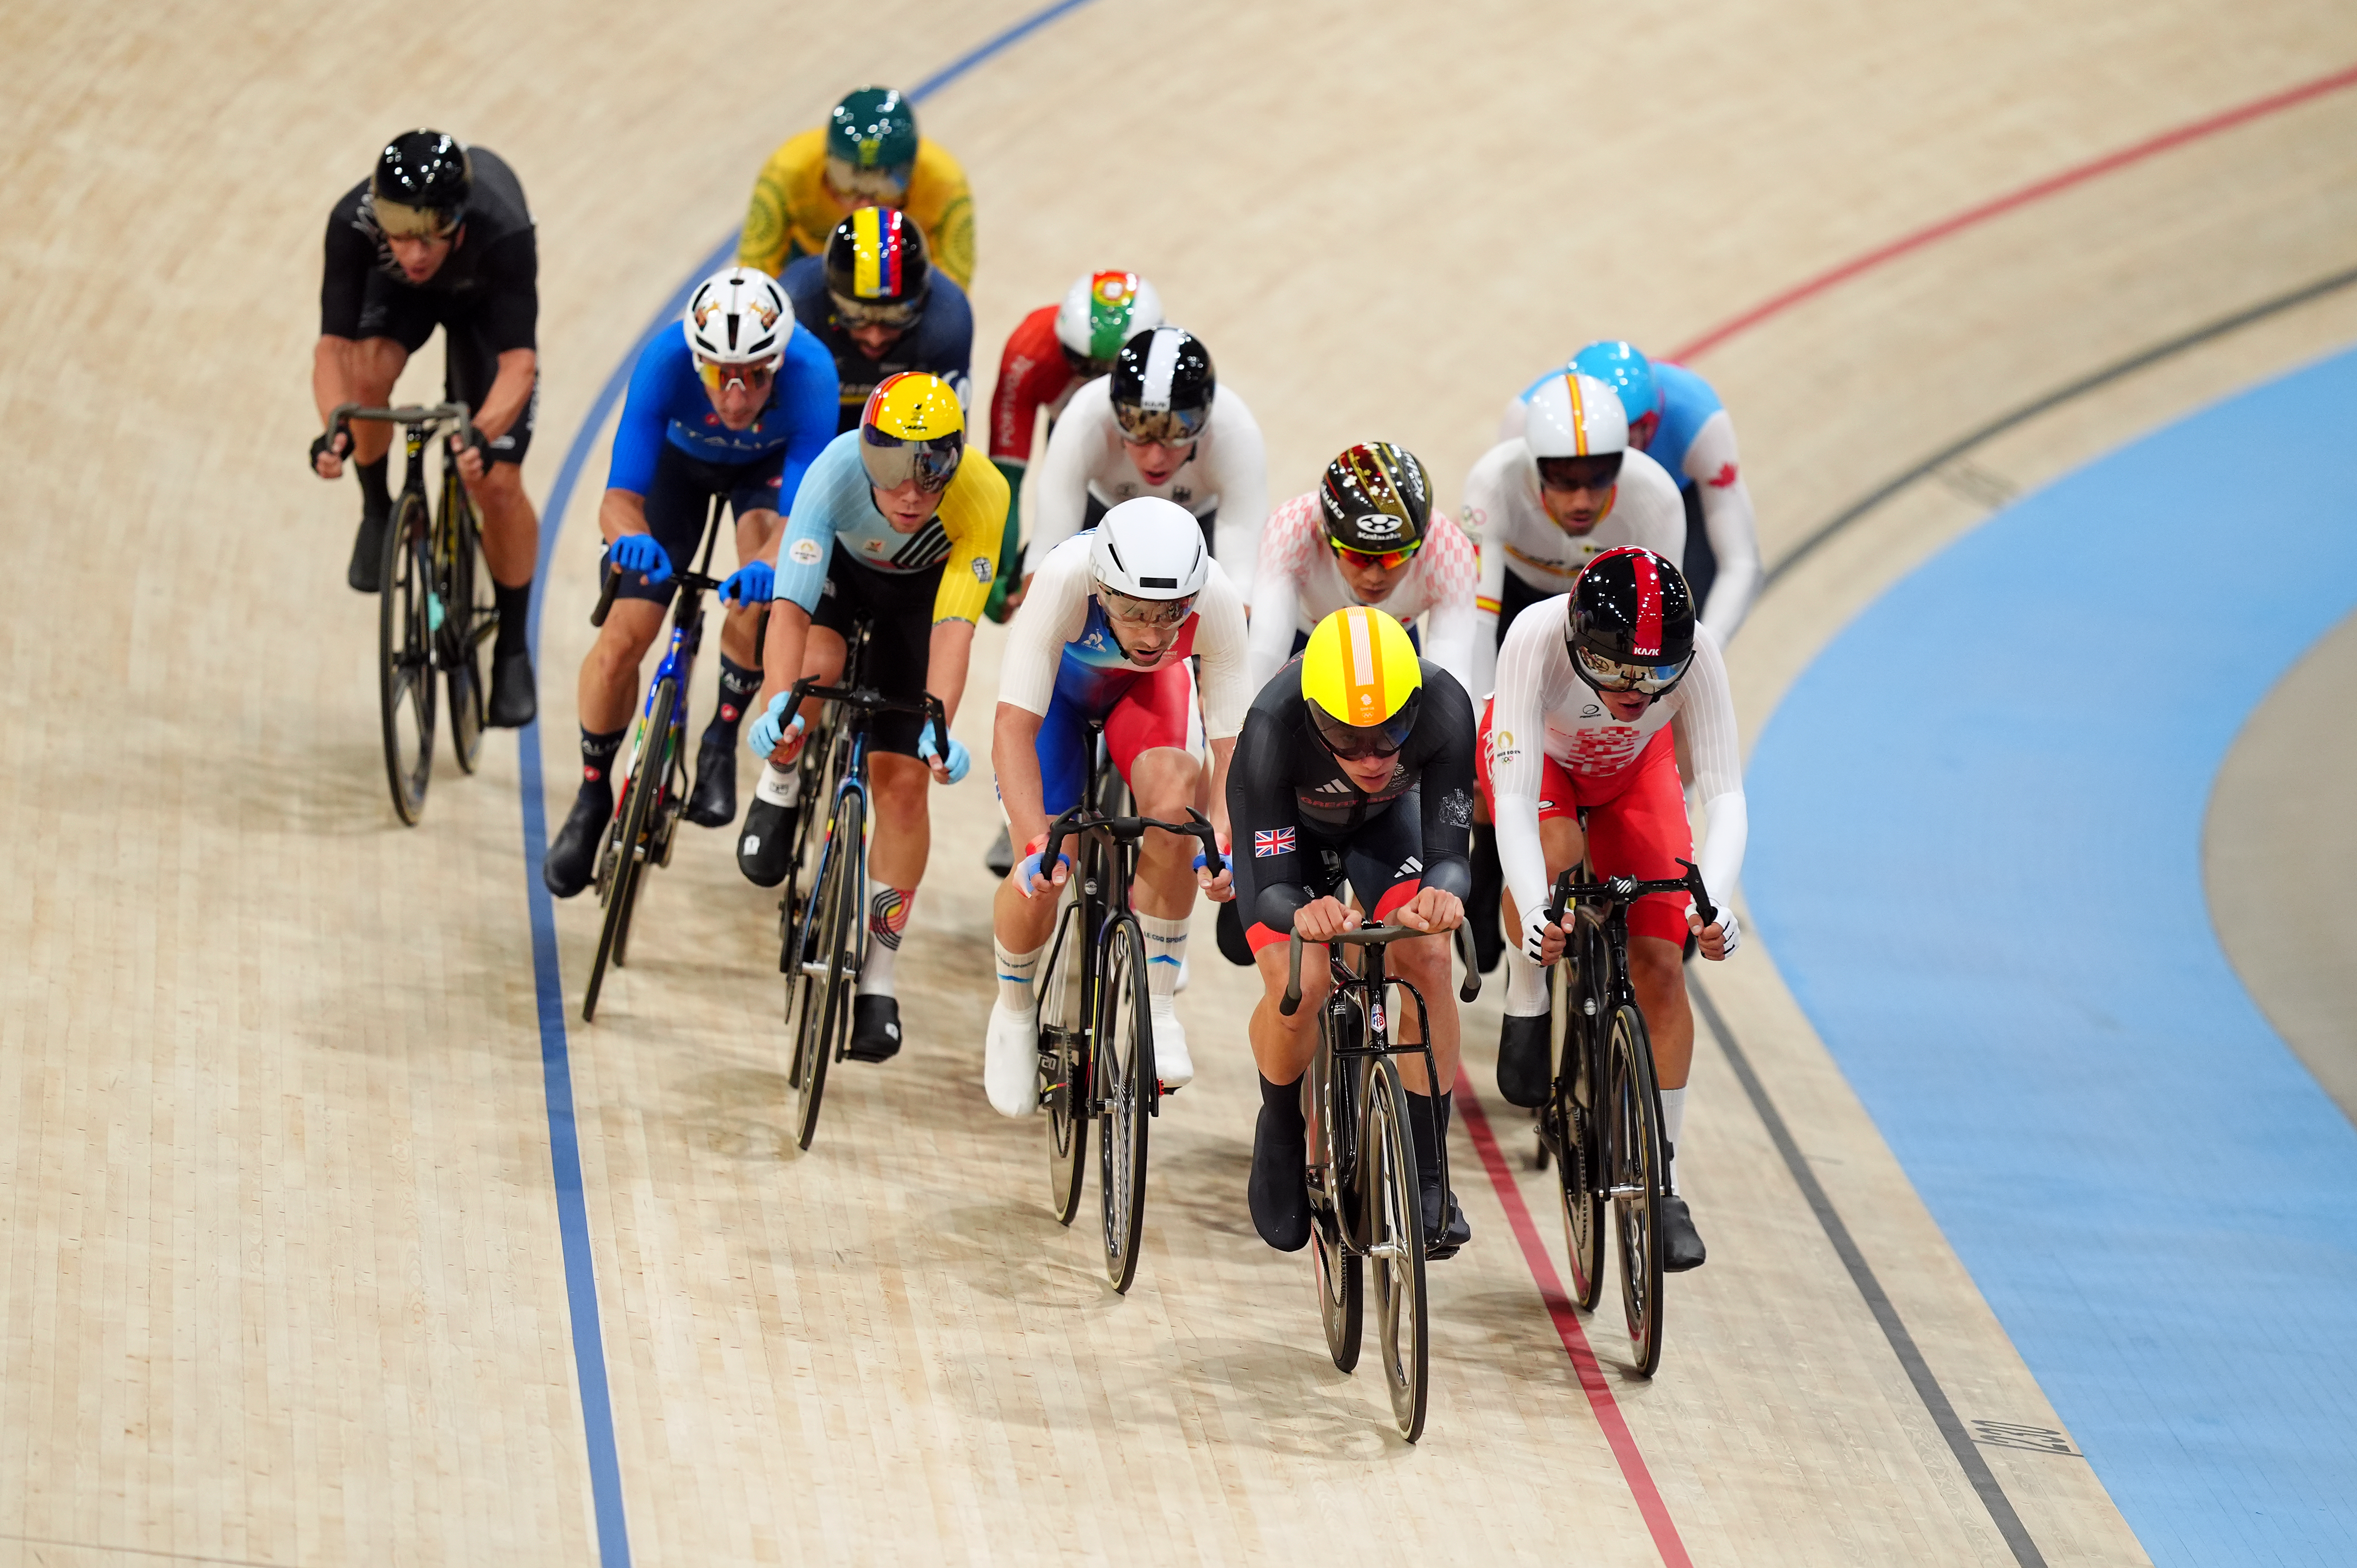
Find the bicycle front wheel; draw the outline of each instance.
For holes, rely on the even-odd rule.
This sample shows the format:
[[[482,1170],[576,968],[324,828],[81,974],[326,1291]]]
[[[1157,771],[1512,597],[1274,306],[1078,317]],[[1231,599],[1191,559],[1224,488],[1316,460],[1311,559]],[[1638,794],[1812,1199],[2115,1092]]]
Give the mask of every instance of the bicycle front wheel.
[[[599,882],[604,914],[599,940],[585,995],[583,1018],[592,1021],[608,965],[620,968],[625,961],[629,928],[646,861],[665,773],[676,687],[673,677],[666,677],[659,685],[651,716],[640,731],[640,743],[632,759],[629,782],[619,814],[608,831]]]
[[[1122,917],[1114,925],[1103,950],[1092,1098],[1101,1118],[1100,1167],[1104,1261],[1108,1278],[1116,1292],[1125,1293],[1135,1278],[1146,1197],[1149,1114],[1157,1091],[1145,954],[1140,929],[1134,918]]]
[[[802,964],[795,1063],[797,1146],[807,1151],[814,1136],[829,1068],[847,1037],[856,972],[859,927],[864,907],[860,854],[865,833],[865,797],[856,788],[845,791],[837,803],[809,915],[818,929],[811,955]]]
[[[386,532],[380,577],[379,663],[382,733],[388,780],[397,814],[404,824],[413,825],[420,819],[430,778],[436,704],[432,647],[439,613],[429,549],[430,521],[423,496],[404,492]]]
[[[1395,1422],[1407,1442],[1417,1442],[1425,1424],[1428,1395],[1429,1329],[1421,1188],[1404,1092],[1395,1064],[1388,1057],[1375,1058],[1367,1071],[1361,1155],[1365,1162],[1366,1231],[1380,1353]]]
[[[1312,1217],[1311,1251],[1322,1325],[1329,1354],[1337,1369],[1348,1374],[1355,1369],[1361,1348],[1363,1309],[1362,1262],[1344,1234],[1344,1215],[1353,1212],[1357,1197],[1351,1176],[1352,1161],[1346,1113],[1335,1090],[1340,1082],[1333,1071],[1336,1019],[1330,1004],[1320,1018],[1320,1041],[1302,1084],[1309,1166],[1307,1176]]]
[[[1613,1204],[1619,1239],[1621,1289],[1634,1369],[1649,1379],[1658,1369],[1663,1353],[1663,1268],[1661,1228],[1664,1170],[1657,1091],[1649,1036],[1641,1015],[1633,1005],[1623,1004],[1612,1015],[1606,1047]]]
[[[1088,999],[1084,979],[1087,937],[1081,901],[1069,884],[1046,965],[1039,972],[1038,1050],[1041,1066],[1049,1079],[1045,1095],[1050,1205],[1060,1223],[1069,1226],[1076,1215],[1083,1186],[1092,1082]]]
[[[1582,1312],[1594,1310],[1602,1290],[1605,1240],[1603,1185],[1599,1178],[1599,1121],[1596,1111],[1595,1073],[1589,1058],[1591,1031],[1581,1009],[1584,992],[1573,965],[1566,959],[1549,971],[1551,1062],[1554,1069],[1550,1103],[1544,1108],[1548,1142],[1554,1145],[1574,1301]]]
[[[451,709],[453,749],[461,770],[472,774],[479,761],[487,722],[488,694],[484,647],[499,628],[489,570],[481,553],[479,529],[472,508],[454,478],[446,491],[437,556],[443,557],[443,599],[445,613],[440,647]]]

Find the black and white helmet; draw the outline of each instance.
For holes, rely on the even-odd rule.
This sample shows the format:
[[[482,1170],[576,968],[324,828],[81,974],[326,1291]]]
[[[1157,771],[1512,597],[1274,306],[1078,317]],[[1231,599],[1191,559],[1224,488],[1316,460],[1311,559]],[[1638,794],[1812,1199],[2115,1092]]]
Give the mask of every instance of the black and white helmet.
[[[703,361],[726,365],[773,363],[781,358],[796,325],[789,302],[774,278],[756,269],[732,266],[710,276],[694,289],[682,321],[692,354]]]
[[[1123,346],[1111,374],[1110,394],[1114,415],[1125,435],[1133,441],[1184,446],[1197,439],[1207,422],[1216,392],[1216,378],[1210,352],[1191,333],[1167,325],[1136,334]]]

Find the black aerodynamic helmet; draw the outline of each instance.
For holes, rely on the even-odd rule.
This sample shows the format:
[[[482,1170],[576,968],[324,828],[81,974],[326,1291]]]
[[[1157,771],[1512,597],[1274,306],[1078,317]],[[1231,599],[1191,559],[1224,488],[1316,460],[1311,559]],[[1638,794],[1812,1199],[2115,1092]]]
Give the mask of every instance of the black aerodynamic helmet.
[[[1592,689],[1608,692],[1636,692],[1657,698],[1674,688],[1690,667],[1695,643],[1695,621],[1691,593],[1679,569],[1664,557],[1643,548],[1623,547],[1597,555],[1584,569],[1572,590],[1565,635],[1574,669]]]
[[[1192,334],[1167,325],[1138,333],[1123,346],[1111,374],[1110,396],[1115,418],[1129,439],[1182,446],[1196,440],[1208,420],[1216,392],[1216,376],[1209,351]]]
[[[1353,445],[1328,465],[1318,493],[1328,537],[1336,547],[1363,555],[1383,556],[1416,551],[1423,542],[1429,521],[1432,491],[1424,467],[1413,454],[1387,441]]]
[[[425,128],[396,135],[381,152],[371,183],[371,202],[379,226],[389,233],[426,237],[448,232],[462,222],[471,190],[471,165],[466,149],[449,134]]]
[[[890,208],[868,207],[856,209],[837,225],[829,239],[823,264],[826,283],[836,317],[846,326],[877,325],[902,328],[912,326],[922,313],[930,291],[931,271],[927,244],[920,225],[901,212]]]

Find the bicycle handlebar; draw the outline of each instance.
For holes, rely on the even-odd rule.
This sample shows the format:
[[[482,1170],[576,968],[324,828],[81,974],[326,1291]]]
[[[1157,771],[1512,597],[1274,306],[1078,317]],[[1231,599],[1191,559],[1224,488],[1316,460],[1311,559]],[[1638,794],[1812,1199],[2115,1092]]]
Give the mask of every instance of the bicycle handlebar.
[[[404,405],[378,408],[350,403],[339,405],[329,414],[328,435],[349,435],[349,427],[353,421],[390,423],[404,426],[453,424],[470,445],[474,435],[468,405],[462,402],[447,402],[432,405]]]
[[[1289,1017],[1297,1013],[1301,1001],[1300,980],[1301,954],[1306,944],[1381,946],[1398,940],[1437,934],[1404,926],[1382,925],[1355,928],[1327,938],[1308,939],[1295,931],[1289,938],[1289,969],[1287,988],[1280,1003],[1280,1014]],[[1478,975],[1473,983],[1478,992]]]
[[[1625,905],[1649,894],[1685,892],[1691,895],[1705,927],[1716,923],[1718,911],[1706,891],[1697,865],[1680,857],[1676,863],[1685,868],[1685,875],[1680,878],[1643,880],[1627,877],[1609,877],[1587,883],[1574,882],[1572,869],[1566,869],[1556,880],[1547,910],[1548,923],[1561,927],[1568,906],[1577,899],[1603,898]]]
[[[917,714],[932,728],[936,756],[947,759],[950,751],[944,708],[938,698],[928,692],[916,701],[887,697],[871,687],[841,687],[818,685],[815,677],[805,677],[796,682],[789,695],[785,712],[790,714],[797,712],[808,700],[834,701],[872,713],[894,712]]]
[[[1087,830],[1103,829],[1122,840],[1135,840],[1150,828],[1196,838],[1202,844],[1208,871],[1214,879],[1227,868],[1218,845],[1216,830],[1200,811],[1191,807],[1188,809],[1189,822],[1177,823],[1139,816],[1087,818],[1082,806],[1075,806],[1051,822],[1040,853],[1039,865],[1049,868],[1055,863],[1063,840]]]
[[[590,618],[591,626],[602,628],[617,597],[623,574],[621,570],[608,564],[600,596]],[[669,580],[675,587],[691,586],[702,592],[716,592],[725,580],[693,571],[675,572]]]

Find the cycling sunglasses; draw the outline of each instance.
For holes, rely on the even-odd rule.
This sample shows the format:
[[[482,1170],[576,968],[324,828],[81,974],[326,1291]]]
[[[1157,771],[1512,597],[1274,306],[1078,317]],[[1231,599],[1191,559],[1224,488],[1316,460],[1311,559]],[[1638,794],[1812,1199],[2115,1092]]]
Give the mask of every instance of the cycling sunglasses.
[[[862,168],[843,158],[830,156],[825,159],[825,180],[836,193],[848,197],[870,199],[883,205],[898,206],[907,196],[914,166],[910,165]]]
[[[877,326],[904,330],[914,325],[922,314],[923,305],[920,300],[866,301],[830,293],[830,298],[836,319],[846,328]]]
[[[1375,565],[1386,570],[1396,569],[1410,561],[1421,548],[1422,539],[1415,541],[1400,549],[1383,553],[1360,551],[1329,537],[1329,542],[1338,558],[1347,558],[1363,565]]]
[[[1115,591],[1099,584],[1095,593],[1108,618],[1137,626],[1168,627],[1181,624],[1192,612],[1194,595],[1174,599],[1144,599]]]
[[[775,379],[776,362],[725,364],[699,358],[695,363],[700,378],[709,392],[717,397],[727,386],[741,385],[749,391],[759,392],[767,390]]]
[[[861,457],[871,483],[877,489],[894,491],[913,479],[925,493],[940,493],[951,483],[962,460],[963,446],[963,435],[943,437],[932,442],[906,440],[887,435],[871,426],[862,426]]]
[[[1544,489],[1562,492],[1608,489],[1616,482],[1622,466],[1623,454],[1614,453],[1602,456],[1542,458],[1536,461],[1541,484]]]
[[[1175,448],[1191,446],[1199,437],[1209,413],[1208,408],[1185,411],[1172,410],[1148,411],[1140,406],[1115,402],[1112,407],[1125,439],[1135,444],[1157,444]]]
[[[1598,690],[1609,692],[1631,692],[1655,696],[1675,685],[1687,669],[1690,659],[1671,664],[1638,665],[1622,663],[1585,648],[1574,650],[1587,678]]]

